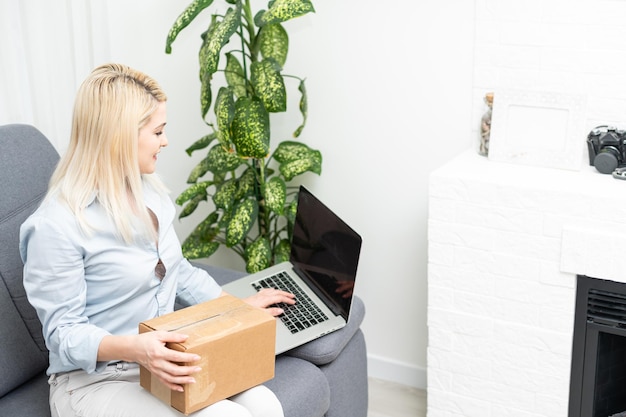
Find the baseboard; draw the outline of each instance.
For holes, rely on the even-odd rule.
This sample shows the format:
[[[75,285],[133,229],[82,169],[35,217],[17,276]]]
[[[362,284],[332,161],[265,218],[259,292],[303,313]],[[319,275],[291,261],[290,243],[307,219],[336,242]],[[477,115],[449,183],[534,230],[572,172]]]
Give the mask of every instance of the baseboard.
[[[424,390],[426,389],[426,369],[418,367],[417,366],[370,354],[368,357],[368,375],[371,377],[396,383]]]

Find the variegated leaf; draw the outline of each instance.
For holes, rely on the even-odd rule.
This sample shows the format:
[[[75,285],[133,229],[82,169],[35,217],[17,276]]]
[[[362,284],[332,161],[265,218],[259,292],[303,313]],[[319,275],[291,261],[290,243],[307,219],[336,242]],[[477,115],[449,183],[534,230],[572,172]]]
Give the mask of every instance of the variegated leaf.
[[[231,247],[241,242],[247,235],[258,215],[258,205],[255,199],[247,199],[237,206],[234,211],[226,230],[226,246]]]
[[[201,84],[200,99],[202,119],[204,119],[209,110],[212,103],[212,90],[211,88],[212,76],[217,69],[217,63],[219,59],[219,50],[216,55],[209,40],[213,39],[213,33],[216,32],[220,24],[221,23],[217,21],[216,16],[213,16],[209,28],[205,32],[201,34],[202,42],[199,52],[199,76]]]
[[[213,184],[211,181],[206,181],[200,183],[194,184],[189,187],[185,190],[178,196],[176,200],[176,204],[181,205],[198,195],[206,195],[206,189]]]
[[[282,239],[276,246],[274,250],[274,263],[276,264],[290,260],[290,256],[291,246],[290,241],[286,239]]]
[[[165,53],[170,54],[171,52],[171,46],[181,30],[188,26],[200,12],[212,4],[214,0],[195,0],[186,7],[186,8],[178,17],[167,35]]]
[[[267,112],[282,112],[286,110],[287,105],[286,91],[282,75],[280,73],[280,67],[276,61],[272,58],[267,58],[260,62],[253,62],[251,65],[251,81],[256,95],[261,98]]]
[[[203,158],[191,171],[187,179],[187,184],[192,184],[196,183],[198,179],[205,175],[209,168],[209,161],[208,157]]]
[[[213,226],[217,220],[218,216],[216,212],[212,212],[207,218],[200,223],[182,244],[183,255],[187,258],[192,259],[207,257],[213,254],[219,247],[219,243],[212,240],[219,234],[219,230]]]
[[[217,134],[218,133],[214,132],[212,133],[204,136],[195,142],[184,151],[187,153],[190,157],[194,151],[198,150],[203,149],[209,146],[212,141],[217,138]]]
[[[252,273],[260,271],[270,266],[271,258],[271,250],[269,240],[263,237],[260,237],[247,247],[245,252],[246,262],[246,272]]]
[[[296,215],[298,202],[298,192],[296,194],[291,202],[288,206],[285,212],[286,217],[288,222],[287,229],[288,227],[288,237],[290,241],[292,239]]]
[[[208,169],[214,173],[223,173],[234,169],[241,165],[244,162],[236,153],[225,150],[220,144],[216,144],[213,148],[210,149],[206,159],[207,159]]]
[[[261,10],[254,18],[255,24],[260,27],[270,24],[283,22],[303,15],[315,11],[311,1],[307,0],[274,0],[269,3],[269,9],[266,11]]]
[[[179,219],[181,219],[188,216],[194,212],[198,206],[200,202],[208,200],[207,199],[207,195],[205,194],[199,194],[195,196],[195,197],[188,201],[186,205],[184,206],[179,215]]]
[[[225,77],[228,85],[233,88],[233,92],[237,98],[242,97],[246,95],[246,80],[243,68],[239,61],[231,52],[226,54],[227,62],[225,70]]]
[[[235,107],[235,114],[232,124],[232,139],[240,156],[254,158],[264,158],[268,155],[270,138],[269,123],[269,116],[262,103],[259,98],[240,97],[237,101]]]
[[[264,185],[263,190],[263,195],[265,200],[265,204],[268,209],[278,214],[282,214],[284,208],[286,197],[286,185],[282,178],[277,177],[273,177]]]
[[[237,190],[237,184],[235,180],[230,180],[223,183],[217,190],[213,197],[213,201],[216,207],[228,210],[232,207],[232,205],[235,200],[235,194]]]
[[[208,30],[202,34],[203,42],[199,52],[200,76],[202,92],[201,98],[202,116],[204,118],[208,112],[211,104],[211,95],[210,84],[213,74],[217,71],[221,49],[229,40],[233,33],[235,33],[239,25],[241,14],[241,4],[238,2],[235,8],[229,8],[222,21],[217,20],[216,16],[214,15]]]
[[[230,128],[230,124],[234,115],[235,104],[233,96],[232,89],[228,87],[221,87],[218,93],[214,107],[218,129],[218,139],[222,146],[227,149],[231,149]]]
[[[218,250],[220,245],[218,242],[214,241],[207,242],[196,239],[194,239],[190,236],[181,244],[182,248],[183,256],[188,259],[193,259],[208,258]]]
[[[238,189],[234,199],[239,200],[249,195],[253,194],[255,190],[256,180],[256,175],[254,169],[250,167],[243,172],[240,176],[238,182]]]
[[[305,80],[301,80],[298,88],[301,94],[301,98],[299,104],[299,108],[301,113],[303,117],[303,120],[300,126],[294,131],[293,136],[294,138],[298,138],[302,132],[306,124],[307,119],[308,115],[308,98],[305,85]]]
[[[212,74],[217,71],[220,53],[223,46],[227,44],[231,37],[239,27],[241,15],[241,6],[239,2],[235,8],[229,8],[221,21],[214,16],[208,29],[203,36],[203,44],[200,51],[205,51],[201,55],[206,59],[201,62],[201,66],[207,72]]]
[[[288,162],[305,158],[307,158],[313,150],[305,144],[300,142],[294,141],[282,141],[279,145],[275,151],[274,150],[273,158],[280,163]]]
[[[287,58],[289,45],[289,40],[287,32],[281,24],[278,23],[274,24],[270,24],[263,27],[259,30],[259,36],[258,41],[260,46],[259,48],[263,58],[272,58],[278,63],[281,68],[284,67]]]
[[[311,172],[321,175],[321,168],[322,156],[319,151],[311,151],[306,157],[280,164],[279,169],[286,181],[289,181],[295,177],[306,172]]]

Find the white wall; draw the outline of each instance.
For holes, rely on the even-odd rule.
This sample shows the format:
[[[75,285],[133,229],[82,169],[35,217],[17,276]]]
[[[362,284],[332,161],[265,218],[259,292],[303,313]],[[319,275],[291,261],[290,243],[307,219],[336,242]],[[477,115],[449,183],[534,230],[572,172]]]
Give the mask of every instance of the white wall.
[[[287,65],[288,71],[306,77],[309,97],[309,121],[301,139],[322,152],[324,159],[322,176],[306,176],[307,185],[364,236],[357,294],[365,301],[367,312],[363,326],[368,346],[371,375],[425,388],[426,350],[427,176],[432,170],[474,144],[478,121],[472,112],[474,1],[460,0],[397,1],[389,3],[367,0],[358,2],[313,0],[317,12],[288,23],[292,49]],[[188,0],[107,0],[96,20],[111,27],[107,43],[111,60],[123,62],[149,73],[161,82],[168,94],[168,134],[170,145],[160,158],[159,169],[175,197],[184,187],[189,168],[201,157],[189,158],[183,151],[190,143],[206,133],[198,108],[197,49],[209,15],[184,30],[174,44],[172,55],[164,55],[164,42],[169,27],[187,4]],[[277,131],[274,141],[284,140],[299,122],[298,112],[272,120]],[[242,268],[236,259],[223,252],[212,262]],[[177,227],[182,239],[191,230],[193,221],[183,221]],[[55,29],[55,21],[42,21],[51,31]],[[72,70],[72,62],[58,64]]]
[[[421,387],[425,387],[426,347],[426,260],[427,176],[430,171],[471,145],[472,132],[478,124],[471,117],[474,3],[460,0],[404,2],[401,6],[381,6],[379,2],[315,1],[316,13],[288,23],[291,39],[291,53],[287,65],[287,71],[306,78],[309,97],[309,121],[301,140],[323,151],[323,175],[306,177],[306,184],[363,235],[364,241],[357,292],[365,301],[367,313],[363,328],[367,339],[371,375]],[[111,21],[120,32],[111,41],[112,57],[144,69],[162,81],[170,96],[168,132],[171,145],[160,162],[160,170],[175,194],[182,190],[191,162],[182,150],[205,132],[198,112],[197,50],[203,25],[197,24],[186,29],[175,43],[171,57],[163,54],[163,36],[181,9],[167,1],[148,12],[144,7],[146,3],[113,1],[110,10]],[[294,113],[275,134],[274,141],[285,139],[299,122],[299,114]],[[211,261],[241,268],[230,256]],[[127,32],[143,14],[141,30],[133,30],[131,43]],[[184,220],[177,229],[184,237],[193,225]],[[392,326],[389,320],[392,316],[400,317]]]
[[[626,92],[621,63],[626,55],[626,30],[620,19],[626,11],[626,2],[619,0],[445,0],[397,1],[389,4],[365,0],[359,2],[315,0],[316,13],[288,23],[292,49],[286,69],[306,78],[309,97],[309,123],[301,138],[324,154],[323,175],[306,177],[306,184],[364,235],[364,244],[357,291],[368,306],[364,329],[367,338],[371,375],[425,387],[426,345],[427,180],[429,172],[476,143],[483,93],[501,88],[511,88],[584,93],[588,95],[587,122],[589,126],[606,122],[621,124],[626,113]],[[160,79],[169,94],[169,148],[160,161],[160,168],[175,196],[183,187],[191,162],[182,149],[206,132],[198,112],[197,48],[208,17],[186,29],[175,43],[173,56],[163,54],[165,33],[188,1],[109,0],[110,42],[111,58],[140,68]],[[283,140],[299,121],[298,113],[281,118],[274,140]],[[240,267],[236,259],[223,253],[211,262]],[[193,221],[183,221],[178,228],[182,238],[191,229]],[[401,317],[393,327],[387,320],[397,313]]]
[[[476,27],[474,77],[474,103],[478,103],[485,91],[503,89],[517,89],[579,94],[586,96],[586,125],[589,129],[600,124],[613,124],[623,128],[626,120],[626,85],[621,68],[626,60],[626,28],[623,24],[623,18],[626,14],[626,2],[619,0],[505,0],[476,0]],[[476,104],[474,117],[478,117]]]
[[[470,119],[472,70],[473,2],[453,1],[406,1],[384,6],[379,2],[315,1],[317,13],[306,20],[311,26],[294,34],[294,44],[302,44],[307,52],[291,56],[291,63],[297,63],[298,73],[306,74],[311,101],[309,126],[303,137],[323,151],[325,165],[322,177],[311,179],[312,188],[362,233],[364,240],[357,292],[365,301],[367,312],[364,328],[370,357],[370,374],[420,387],[425,383],[426,313],[426,261],[427,175],[435,167],[469,146],[473,125]]]

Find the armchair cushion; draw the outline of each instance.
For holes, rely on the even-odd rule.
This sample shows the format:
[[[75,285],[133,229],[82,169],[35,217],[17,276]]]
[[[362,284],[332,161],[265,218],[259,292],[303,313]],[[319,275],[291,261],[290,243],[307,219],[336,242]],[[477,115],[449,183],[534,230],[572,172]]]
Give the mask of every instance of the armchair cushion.
[[[283,355],[285,355],[302,359],[317,365],[324,365],[334,361],[359,329],[365,314],[365,309],[363,301],[359,297],[354,297],[351,308],[350,319],[345,327],[287,352]]]
[[[0,202],[0,245],[3,249],[0,253],[0,274],[15,306],[27,327],[28,331],[47,360],[47,352],[41,330],[41,325],[32,306],[28,302],[22,282],[22,263],[19,254],[19,226],[35,211],[46,192],[50,177],[59,159],[59,155],[44,135],[33,126],[20,124],[0,126],[0,176],[3,184]],[[26,160],[28,167],[28,174],[26,174],[23,166]]]
[[[282,355],[277,358],[275,368],[275,378],[263,384],[273,391],[283,406],[284,416],[312,417],[325,416],[330,406],[331,393],[328,380],[324,373],[316,366],[304,360]]]
[[[21,417],[49,417],[50,415],[48,378],[42,370],[41,374],[35,377],[4,396],[0,397],[0,410],[2,410],[2,416]]]
[[[41,330],[41,326],[34,309],[28,302],[22,283],[22,265],[18,250],[19,242],[19,226],[36,208],[47,189],[48,180],[59,158],[58,154],[47,139],[38,130],[31,126],[14,124],[0,127],[0,178],[2,182],[2,196],[0,200],[0,265],[0,315],[2,322],[0,329],[0,376],[0,397],[37,375],[41,375],[47,366],[48,357]],[[25,162],[28,168],[27,175],[24,169]]]

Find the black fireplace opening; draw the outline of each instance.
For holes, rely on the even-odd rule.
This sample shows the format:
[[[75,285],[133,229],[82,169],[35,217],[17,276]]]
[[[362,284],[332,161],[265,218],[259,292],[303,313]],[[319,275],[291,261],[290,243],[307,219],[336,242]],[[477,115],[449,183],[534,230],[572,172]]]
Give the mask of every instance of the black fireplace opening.
[[[569,417],[609,417],[626,416],[626,284],[580,275],[577,278],[577,284],[571,371],[569,407]]]

